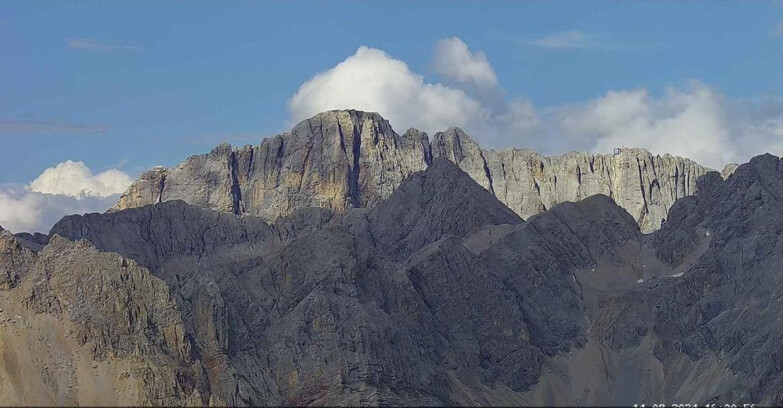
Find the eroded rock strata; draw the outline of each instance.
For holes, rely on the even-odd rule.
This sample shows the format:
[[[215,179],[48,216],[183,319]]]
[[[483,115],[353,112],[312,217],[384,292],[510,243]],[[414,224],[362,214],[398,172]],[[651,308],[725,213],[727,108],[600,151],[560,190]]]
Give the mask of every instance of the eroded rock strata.
[[[412,129],[399,136],[379,114],[351,111],[324,112],[300,123],[290,132],[263,140],[260,145],[235,148],[222,144],[205,155],[193,156],[171,169],[156,168],[143,174],[123,195],[114,210],[138,207],[159,202],[181,199],[190,204],[219,211],[259,216],[272,221],[302,208],[315,206],[337,211],[361,207],[371,208],[390,196],[404,178],[428,167],[436,157],[446,157],[525,220],[564,201],[577,201],[595,194],[606,194],[631,214],[645,233],[659,228],[674,200],[696,193],[696,180],[708,170],[690,160],[669,155],[654,155],[643,149],[622,149],[618,154],[592,155],[585,153],[570,153],[559,156],[544,156],[526,149],[485,150],[460,129],[452,128],[429,137],[425,133]]]

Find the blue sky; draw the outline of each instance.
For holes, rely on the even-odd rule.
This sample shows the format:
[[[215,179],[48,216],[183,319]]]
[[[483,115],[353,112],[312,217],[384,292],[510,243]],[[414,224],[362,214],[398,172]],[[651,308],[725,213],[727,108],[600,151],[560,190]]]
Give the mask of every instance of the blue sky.
[[[471,135],[494,148],[506,145],[537,148],[551,154],[573,149],[601,151],[628,132],[645,136],[627,139],[630,144],[668,130],[673,109],[684,115],[685,129],[693,129],[693,118],[713,114],[740,123],[703,124],[708,134],[713,125],[732,136],[738,128],[776,127],[783,87],[783,2],[593,1],[512,2],[508,1],[372,1],[186,2],[182,1],[56,2],[9,2],[0,4],[0,184],[28,184],[44,170],[68,159],[82,161],[96,173],[115,167],[134,177],[153,165],[172,166],[191,154],[203,153],[224,140],[236,145],[258,144],[263,137],[288,130],[296,115],[288,101],[305,82],[356,54],[361,45],[386,52],[386,60],[403,61],[414,76],[421,75],[425,84],[443,84],[471,95],[493,118],[481,123],[453,123],[475,130]],[[470,93],[476,89],[433,67],[438,41],[455,37],[468,48],[467,58],[488,62],[497,80],[489,101]],[[610,101],[626,107],[638,102],[639,108],[620,130],[589,119],[602,116]],[[537,123],[514,128],[492,124],[515,107],[513,100],[525,104]],[[724,161],[742,159],[760,149],[777,147],[774,128],[749,150],[726,153]],[[419,119],[389,112],[398,133]],[[687,146],[673,147],[673,153],[691,154]],[[713,157],[711,152],[693,151],[693,157]],[[309,106],[311,110],[334,103],[327,98],[322,104]]]

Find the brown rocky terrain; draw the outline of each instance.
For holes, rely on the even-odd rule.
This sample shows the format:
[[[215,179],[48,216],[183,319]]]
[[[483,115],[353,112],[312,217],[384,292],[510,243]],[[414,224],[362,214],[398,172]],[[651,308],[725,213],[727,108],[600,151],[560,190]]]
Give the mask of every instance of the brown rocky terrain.
[[[210,394],[201,394],[205,387],[201,364],[191,359],[191,345],[185,333],[181,316],[167,285],[132,260],[116,254],[101,252],[86,241],[72,242],[55,235],[44,249],[35,254],[20,245],[6,231],[2,231],[4,244],[15,247],[12,251],[5,251],[1,260],[16,262],[20,275],[16,285],[0,292],[0,400],[5,405],[166,405],[176,404],[201,405],[210,403]]]

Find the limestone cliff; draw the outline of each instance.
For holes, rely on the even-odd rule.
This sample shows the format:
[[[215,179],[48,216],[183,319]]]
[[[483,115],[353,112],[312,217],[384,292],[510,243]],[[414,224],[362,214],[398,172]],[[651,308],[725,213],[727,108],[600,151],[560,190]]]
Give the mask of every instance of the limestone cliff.
[[[616,154],[594,155],[586,153],[573,152],[558,156],[544,156],[528,149],[483,150],[458,127],[434,135],[432,143],[432,157],[446,156],[524,219],[548,209],[561,202],[581,200],[595,194],[603,194],[610,197],[633,216],[644,232],[651,232],[658,229],[675,200],[696,193],[696,180],[707,172],[706,168],[690,160],[669,155],[654,155],[644,149],[622,148]]]
[[[115,209],[133,208],[162,201],[181,199],[190,204],[227,212],[252,214],[273,220],[304,207],[320,207],[341,211],[351,207],[371,207],[390,195],[407,175],[427,167],[428,137],[423,133],[409,132],[402,136],[397,135],[386,121],[377,114],[354,111],[333,111],[320,114],[295,126],[293,131],[266,139],[259,145],[233,149],[224,143],[205,155],[193,156],[172,169],[157,168],[143,174],[121,198]]]
[[[392,193],[408,175],[425,168],[437,157],[445,156],[524,219],[541,212],[561,202],[580,200],[595,194],[606,194],[630,213],[645,233],[658,229],[668,210],[676,199],[695,194],[697,178],[708,170],[690,160],[669,155],[654,155],[643,149],[622,149],[618,154],[596,155],[575,152],[549,158],[527,149],[484,150],[458,127],[437,133],[431,139],[424,133],[412,128],[399,136],[379,114],[349,110],[324,112],[295,126],[292,131],[263,140],[260,145],[234,149],[224,143],[205,155],[192,156],[172,169],[157,168],[143,174],[125,193],[113,210],[137,207],[162,201],[181,199],[190,204],[237,214],[250,214],[273,220],[304,207],[320,207],[340,211],[353,207],[373,207]]]

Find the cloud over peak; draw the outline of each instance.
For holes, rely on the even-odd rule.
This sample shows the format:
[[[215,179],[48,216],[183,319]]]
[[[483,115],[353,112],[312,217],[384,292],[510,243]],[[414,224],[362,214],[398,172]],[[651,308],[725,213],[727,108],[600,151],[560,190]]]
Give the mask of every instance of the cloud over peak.
[[[304,82],[287,102],[292,121],[296,122],[326,110],[351,108],[379,112],[398,129],[416,127],[431,134],[453,126],[461,127],[486,148],[527,147],[549,155],[574,150],[608,153],[615,147],[643,147],[657,154],[670,153],[690,158],[718,170],[730,162],[742,162],[757,154],[767,152],[783,154],[783,102],[767,98],[759,101],[729,100],[708,84],[693,80],[680,87],[670,87],[660,96],[647,89],[610,90],[600,97],[577,104],[539,108],[522,96],[506,98],[493,68],[484,53],[471,50],[460,38],[452,37],[437,42],[433,55],[435,71],[454,82],[446,84],[428,82],[424,76],[411,71],[406,63],[378,49],[363,46],[342,62]],[[574,47],[587,44],[598,46],[595,39],[568,32],[572,34],[552,37],[541,43],[553,47]]]
[[[607,152],[616,147],[644,147],[654,153],[669,153],[693,159],[700,163],[720,169],[724,164],[738,160],[737,147],[731,139],[731,126],[726,120],[726,109],[723,100],[715,90],[697,81],[693,81],[682,89],[671,87],[659,98],[652,97],[647,89],[642,88],[628,91],[610,91],[605,95],[588,102],[574,109],[565,109],[553,119],[561,123],[565,132],[591,141],[593,152]]]
[[[378,49],[362,46],[354,54],[332,68],[316,75],[301,85],[288,102],[288,107],[293,123],[308,118],[320,112],[335,109],[356,109],[381,113],[394,126],[401,129],[413,127],[432,133],[454,126],[460,127],[473,134],[481,134],[487,147],[497,146],[496,141],[502,141],[505,133],[517,134],[524,133],[538,121],[526,100],[521,100],[499,106],[469,95],[468,88],[479,85],[485,88],[478,95],[498,94],[495,73],[482,53],[472,53],[461,40],[453,38],[442,44],[437,59],[450,59],[469,63],[469,69],[455,68],[447,71],[461,87],[426,82],[424,76],[411,71],[405,63]]]
[[[354,54],[332,68],[315,76],[301,85],[288,102],[288,108],[294,122],[303,120],[323,111],[349,108],[379,112],[387,119],[398,126],[416,127],[430,131],[479,119],[487,114],[480,103],[470,98],[462,90],[450,88],[444,85],[426,83],[422,76],[411,71],[405,63],[390,56],[381,50],[361,45]]]

